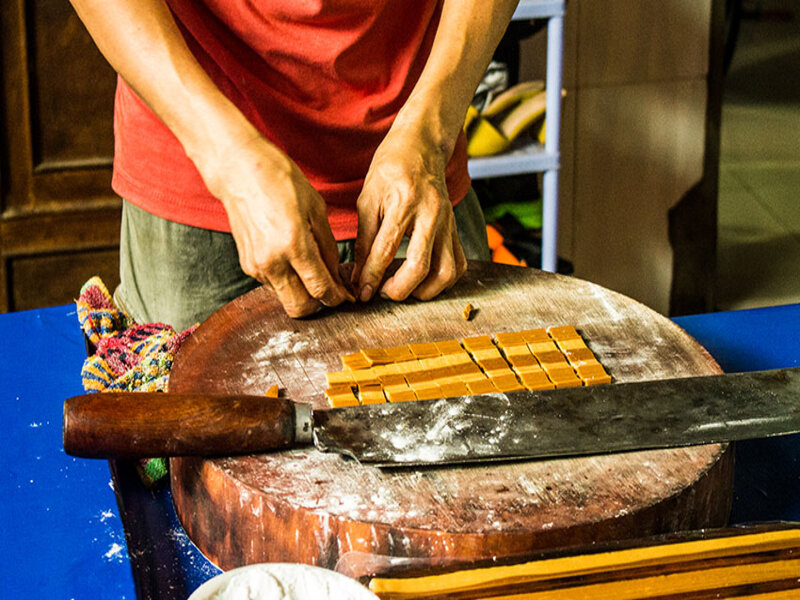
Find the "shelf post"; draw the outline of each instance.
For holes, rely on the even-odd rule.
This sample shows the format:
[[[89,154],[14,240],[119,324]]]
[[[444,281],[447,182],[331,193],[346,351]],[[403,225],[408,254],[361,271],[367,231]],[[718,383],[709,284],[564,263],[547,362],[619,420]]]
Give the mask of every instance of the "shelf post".
[[[543,178],[542,264],[542,270],[556,272],[557,266],[558,197],[558,178],[560,163],[559,151],[562,92],[563,47],[563,13],[548,18],[547,35],[546,110],[545,153],[556,158],[556,167],[545,170]]]

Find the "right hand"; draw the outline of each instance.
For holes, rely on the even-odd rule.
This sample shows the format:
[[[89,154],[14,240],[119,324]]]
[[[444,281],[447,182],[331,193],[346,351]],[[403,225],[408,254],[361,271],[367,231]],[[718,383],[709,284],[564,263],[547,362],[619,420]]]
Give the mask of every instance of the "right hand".
[[[291,159],[260,135],[226,154],[223,161],[200,170],[211,193],[223,202],[227,213],[243,271],[263,283],[271,285],[288,316],[298,318],[317,312],[323,306],[335,306],[353,298],[344,286],[338,271],[338,249],[329,224],[324,201]]]

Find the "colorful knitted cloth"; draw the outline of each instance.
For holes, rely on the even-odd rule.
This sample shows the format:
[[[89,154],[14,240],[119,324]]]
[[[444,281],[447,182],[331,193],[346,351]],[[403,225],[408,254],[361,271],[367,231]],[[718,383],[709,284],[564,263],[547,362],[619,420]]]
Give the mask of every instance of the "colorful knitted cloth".
[[[82,288],[76,303],[79,322],[87,338],[96,349],[94,354],[85,360],[82,370],[82,382],[86,392],[121,391],[165,391],[175,354],[183,343],[195,329],[196,325],[180,333],[164,323],[136,324],[125,312],[116,306],[111,295],[99,277],[93,277]],[[159,458],[141,461],[141,473],[146,484],[153,484],[166,475],[166,460]]]

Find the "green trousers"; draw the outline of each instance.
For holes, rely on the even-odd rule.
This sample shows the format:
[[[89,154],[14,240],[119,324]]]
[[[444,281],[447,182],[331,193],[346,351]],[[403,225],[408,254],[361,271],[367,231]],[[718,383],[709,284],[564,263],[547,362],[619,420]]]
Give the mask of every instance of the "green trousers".
[[[123,202],[120,249],[120,284],[114,294],[115,301],[138,323],[159,322],[169,324],[179,331],[204,320],[223,305],[261,284],[241,271],[235,243],[231,234],[188,226],[157,217],[129,203]],[[471,190],[454,210],[457,229],[466,257],[472,260],[490,260],[484,219],[476,194]],[[338,242],[341,263],[354,260],[354,240]],[[398,257],[404,257],[407,239],[398,251]]]

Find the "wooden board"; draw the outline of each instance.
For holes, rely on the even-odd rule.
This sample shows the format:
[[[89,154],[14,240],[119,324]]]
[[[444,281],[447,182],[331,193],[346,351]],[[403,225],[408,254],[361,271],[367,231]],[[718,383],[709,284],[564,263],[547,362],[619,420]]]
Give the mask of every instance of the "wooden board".
[[[171,461],[171,481],[176,510],[189,536],[209,558],[224,569],[255,562],[288,561],[334,567],[340,559],[351,560],[360,552],[390,556],[441,559],[474,559],[725,524],[729,512],[733,457],[724,445],[569,459],[384,472],[335,455],[306,450],[217,459],[179,458]],[[276,382],[289,397],[324,407],[325,372],[340,369],[339,355],[361,349],[565,324],[573,324],[617,382],[719,373],[719,367],[704,349],[671,321],[628,298],[584,281],[530,269],[475,263],[455,288],[432,303],[377,301],[367,305],[351,305],[299,321],[287,318],[269,289],[257,289],[219,310],[200,326],[180,352],[171,374],[170,391],[262,394]],[[470,322],[464,321],[460,313],[469,301],[479,310]]]

